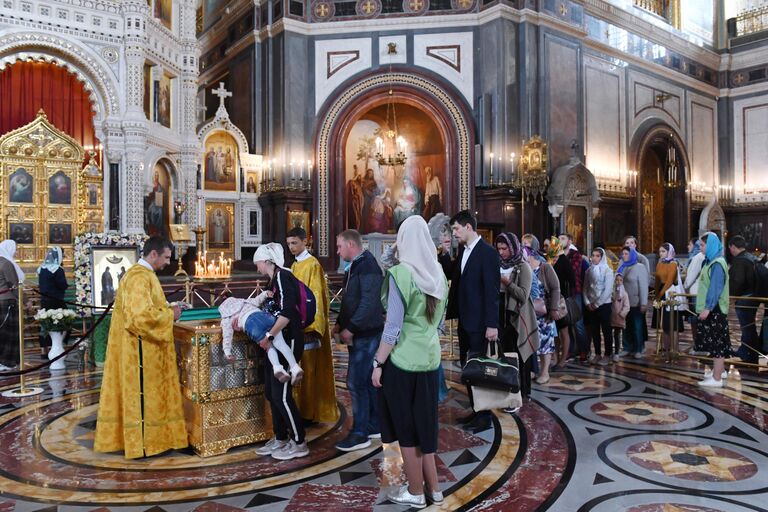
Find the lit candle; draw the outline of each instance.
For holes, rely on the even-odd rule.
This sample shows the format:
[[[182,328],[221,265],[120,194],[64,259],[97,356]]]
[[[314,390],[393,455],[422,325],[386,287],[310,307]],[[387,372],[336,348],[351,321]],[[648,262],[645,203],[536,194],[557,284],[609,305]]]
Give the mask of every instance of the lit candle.
[[[490,185],[493,185],[493,168],[494,158],[494,154],[492,151],[490,154]]]

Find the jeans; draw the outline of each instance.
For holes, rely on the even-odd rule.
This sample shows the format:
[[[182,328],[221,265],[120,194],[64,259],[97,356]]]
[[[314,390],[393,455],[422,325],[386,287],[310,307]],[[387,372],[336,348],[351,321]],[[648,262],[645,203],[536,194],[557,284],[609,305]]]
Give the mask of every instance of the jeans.
[[[758,343],[758,335],[755,323],[758,308],[760,303],[756,301],[745,299],[736,300],[736,314],[741,331],[741,341],[742,347],[740,347],[737,354],[744,360],[757,363],[758,357],[756,352],[745,347],[748,347],[758,350],[761,348]]]
[[[589,352],[589,340],[582,314],[582,318],[573,326],[575,333],[575,344],[571,345],[571,350],[576,353],[585,354]],[[576,294],[575,297],[576,303],[583,313],[584,311],[583,295]],[[570,357],[567,353],[564,357]]]
[[[624,350],[631,353],[643,353],[645,349],[644,329],[645,323],[645,316],[640,307],[631,307],[626,320],[626,325],[624,341]]]
[[[377,390],[372,383],[373,360],[379,345],[381,334],[368,337],[355,337],[352,345],[348,347],[349,357],[347,379],[347,386],[352,402],[353,422],[352,433],[368,436],[369,434],[380,433]]]

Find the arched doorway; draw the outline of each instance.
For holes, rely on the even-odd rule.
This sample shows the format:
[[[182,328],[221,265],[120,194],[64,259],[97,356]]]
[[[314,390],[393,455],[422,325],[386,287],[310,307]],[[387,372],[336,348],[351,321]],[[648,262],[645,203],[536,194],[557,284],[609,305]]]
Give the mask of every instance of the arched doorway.
[[[684,248],[690,233],[690,218],[688,189],[689,163],[682,141],[674,130],[665,125],[656,125],[648,130],[636,146],[635,159],[635,168],[638,172],[638,186],[636,200],[638,234],[641,251],[645,253],[656,252],[661,243],[670,242],[677,248]]]
[[[468,107],[448,85],[441,85],[440,80],[433,77],[428,78],[409,72],[394,71],[351,80],[320,110],[326,114],[321,118],[315,141],[317,169],[314,224],[319,256],[326,264],[332,265],[332,234],[345,229],[348,214],[345,204],[347,177],[347,141],[356,123],[368,115],[370,122],[380,118],[379,108],[385,107],[390,96],[396,104],[409,109],[414,116],[427,116],[442,140],[443,150],[441,157],[433,156],[444,165],[444,211],[453,211],[470,207],[472,152],[475,138],[474,129]],[[422,173],[428,164],[421,162]]]

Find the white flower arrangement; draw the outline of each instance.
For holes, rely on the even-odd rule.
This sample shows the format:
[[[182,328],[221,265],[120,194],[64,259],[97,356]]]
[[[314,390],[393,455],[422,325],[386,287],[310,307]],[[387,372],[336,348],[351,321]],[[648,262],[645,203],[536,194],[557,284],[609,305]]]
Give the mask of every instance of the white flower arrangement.
[[[34,316],[35,320],[39,321],[42,328],[43,329],[48,332],[64,332],[69,331],[78,315],[74,310],[64,309],[42,309]]]
[[[116,232],[106,233],[87,233],[76,236],[74,246],[74,267],[76,291],[76,299],[79,304],[93,305],[91,283],[92,272],[90,260],[92,246],[137,246],[141,250],[147,237],[142,234],[123,234]],[[89,308],[80,309],[82,316],[91,316],[94,312]]]

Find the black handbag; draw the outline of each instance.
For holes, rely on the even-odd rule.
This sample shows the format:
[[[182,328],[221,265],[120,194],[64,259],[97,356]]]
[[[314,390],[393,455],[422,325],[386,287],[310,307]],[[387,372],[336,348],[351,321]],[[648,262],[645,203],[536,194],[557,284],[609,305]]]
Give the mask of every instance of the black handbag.
[[[566,296],[565,301],[567,313],[563,320],[567,326],[573,326],[583,318],[583,313],[582,309],[577,302],[575,297],[570,294],[570,285],[566,291]]]
[[[462,371],[461,380],[463,384],[484,388],[502,390],[517,393],[520,389],[520,380],[518,362],[517,357],[506,357],[501,351],[499,341],[487,342],[486,355],[473,357],[467,361]]]

